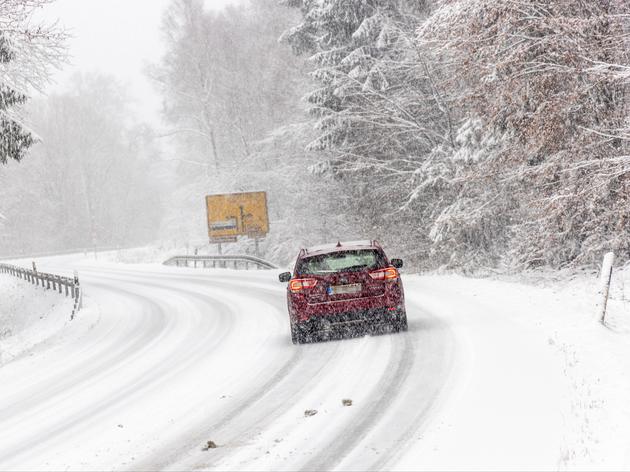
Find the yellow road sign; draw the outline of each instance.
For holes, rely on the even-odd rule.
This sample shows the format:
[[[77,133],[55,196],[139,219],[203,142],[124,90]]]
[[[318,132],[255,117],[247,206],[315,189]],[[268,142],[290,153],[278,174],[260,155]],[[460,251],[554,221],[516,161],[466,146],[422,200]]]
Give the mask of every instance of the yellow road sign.
[[[247,193],[222,194],[206,196],[207,213],[209,234],[210,238],[216,240],[227,238],[233,238],[240,235],[247,235],[251,237],[262,237],[269,232],[269,227],[266,192],[251,192]]]

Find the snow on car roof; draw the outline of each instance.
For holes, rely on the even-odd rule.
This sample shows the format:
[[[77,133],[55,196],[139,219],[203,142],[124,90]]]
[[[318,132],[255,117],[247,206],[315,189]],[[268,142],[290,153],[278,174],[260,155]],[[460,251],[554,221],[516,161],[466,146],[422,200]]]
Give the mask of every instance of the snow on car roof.
[[[360,240],[358,241],[343,241],[339,243],[335,243],[315,246],[311,247],[305,249],[308,254],[316,253],[320,253],[331,252],[337,250],[360,248],[371,248],[378,247],[377,241],[369,240]]]

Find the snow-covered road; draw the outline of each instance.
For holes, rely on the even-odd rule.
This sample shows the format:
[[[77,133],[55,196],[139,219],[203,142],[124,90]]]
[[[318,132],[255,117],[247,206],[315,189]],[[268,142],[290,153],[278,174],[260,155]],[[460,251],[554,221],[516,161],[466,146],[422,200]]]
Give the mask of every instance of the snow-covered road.
[[[91,261],[83,256],[63,256],[39,261],[40,269],[67,275],[78,267],[86,296],[85,307],[74,321],[59,323],[57,334],[51,327],[63,304],[46,320],[45,341],[33,344],[37,318],[31,318],[30,347],[18,356],[0,358],[0,470],[473,470],[628,469],[630,453],[625,440],[630,432],[627,397],[630,393],[630,370],[623,311],[618,311],[612,332],[593,322],[588,284],[547,289],[523,284],[449,276],[404,276],[410,331],[293,347],[289,338],[284,285],[277,282],[277,271],[194,270],[149,264],[130,265]],[[21,299],[18,295],[0,306],[0,316]],[[36,299],[46,294],[24,285],[24,293]],[[14,336],[0,340],[0,350],[20,340]],[[19,292],[14,281],[0,281],[0,286]],[[201,450],[211,440],[219,447]],[[318,410],[314,416],[305,416],[305,410]]]
[[[0,470],[132,468],[136,469],[189,468],[320,470],[335,468],[362,469],[388,467],[423,428],[448,381],[454,353],[453,336],[447,325],[412,300],[409,304],[410,332],[299,346],[291,345],[288,334],[284,289],[273,272],[196,271],[151,267],[130,268],[85,266],[80,269],[88,304],[77,323],[28,357],[7,365],[0,372]],[[211,439],[220,447],[205,452],[200,449]],[[315,409],[319,414],[305,418],[304,410]],[[342,399],[352,399],[352,406],[342,406]],[[50,267],[64,272],[64,264]]]

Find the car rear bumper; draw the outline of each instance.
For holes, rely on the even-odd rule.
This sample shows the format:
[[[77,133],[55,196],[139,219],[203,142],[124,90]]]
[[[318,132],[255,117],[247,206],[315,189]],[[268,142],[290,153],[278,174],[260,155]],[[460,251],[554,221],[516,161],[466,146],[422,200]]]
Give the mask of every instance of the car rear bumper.
[[[399,307],[393,309],[380,307],[371,309],[355,310],[332,314],[320,314],[315,316],[311,316],[307,321],[300,323],[301,327],[307,331],[314,332],[343,328],[350,328],[354,326],[362,326],[389,324],[399,321],[404,315],[404,309]]]

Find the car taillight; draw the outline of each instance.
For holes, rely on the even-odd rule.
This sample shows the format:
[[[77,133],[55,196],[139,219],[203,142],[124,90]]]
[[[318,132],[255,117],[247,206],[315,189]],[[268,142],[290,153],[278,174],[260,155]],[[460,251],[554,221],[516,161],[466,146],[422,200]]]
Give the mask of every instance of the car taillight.
[[[397,279],[399,275],[397,269],[392,267],[388,268],[370,272],[369,275],[375,280],[393,280]]]
[[[289,288],[292,292],[296,293],[301,291],[305,289],[309,289],[315,287],[317,283],[317,279],[312,279],[306,278],[308,279],[294,279],[289,282]]]

